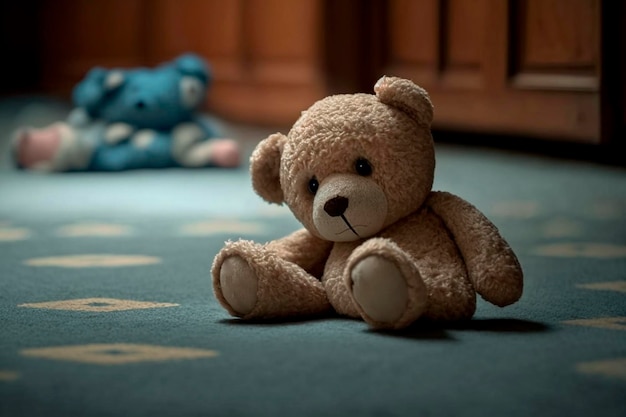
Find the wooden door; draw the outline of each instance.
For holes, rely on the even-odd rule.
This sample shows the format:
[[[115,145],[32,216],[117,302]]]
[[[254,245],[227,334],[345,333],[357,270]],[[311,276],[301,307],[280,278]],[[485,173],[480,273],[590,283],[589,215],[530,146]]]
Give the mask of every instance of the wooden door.
[[[430,91],[435,105],[435,128],[452,130],[501,133],[592,143],[620,140],[626,123],[624,74],[626,70],[625,2],[608,0],[167,0],[33,0],[35,35],[1,43],[10,57],[29,56],[19,50],[37,45],[28,62],[20,59],[12,73],[32,74],[45,92],[68,95],[72,87],[93,65],[129,67],[158,64],[188,50],[206,57],[214,68],[214,82],[209,93],[209,110],[232,120],[270,125],[289,125],[314,101],[330,93],[370,91],[377,78],[384,74],[410,78]],[[29,20],[30,15],[17,3],[0,9]],[[2,30],[7,33],[32,22],[22,20]],[[6,13],[0,20],[13,23]]]
[[[69,96],[72,87],[94,66],[113,67],[132,67],[158,64],[185,52],[194,52],[206,58],[213,68],[214,82],[209,92],[209,108],[217,114],[233,120],[267,124],[292,124],[304,108],[327,93],[322,63],[323,21],[321,0],[82,0],[42,0],[36,14],[41,17],[38,26],[41,49],[41,85],[46,92]]]
[[[145,29],[146,17],[149,12],[149,4],[141,0],[42,0],[38,10],[33,10],[33,21],[27,24],[34,25],[38,33],[41,54],[40,58],[41,68],[40,72],[42,88],[47,92],[68,96],[71,89],[85,74],[93,66],[116,67],[133,67],[146,64],[145,46],[147,33]]]
[[[596,143],[601,141],[600,98],[601,71],[600,62],[600,0],[389,0],[384,24],[387,28],[386,48],[388,52],[379,72],[411,78],[430,92],[435,105],[435,127],[458,130],[528,135],[538,137]]]
[[[327,93],[321,63],[321,48],[323,29],[321,0],[185,0],[152,0],[152,14],[150,56],[156,61],[184,50],[192,50],[208,59],[214,70],[214,82],[210,92],[210,108],[218,114],[232,120],[266,124],[290,124],[294,122],[302,110]]]

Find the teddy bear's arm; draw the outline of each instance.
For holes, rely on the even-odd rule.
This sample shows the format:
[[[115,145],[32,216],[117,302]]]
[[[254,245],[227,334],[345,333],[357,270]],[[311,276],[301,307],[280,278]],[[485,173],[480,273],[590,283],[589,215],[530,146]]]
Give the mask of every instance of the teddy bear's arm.
[[[135,129],[130,125],[126,123],[119,122],[115,123],[112,123],[107,126],[104,132],[104,140],[107,144],[111,145],[115,145],[130,138]]]
[[[513,303],[521,297],[523,286],[523,275],[521,267],[515,254],[508,244],[501,236],[495,225],[483,214],[471,204],[457,196],[444,192],[432,192],[426,203],[441,219],[451,234],[457,245],[465,262],[469,277],[478,293],[486,300],[499,306],[505,306]]]
[[[332,248],[333,243],[328,241],[317,238],[305,229],[301,229],[280,239],[268,243],[267,247],[283,259],[296,264],[309,273],[317,278],[321,278],[326,262]]]

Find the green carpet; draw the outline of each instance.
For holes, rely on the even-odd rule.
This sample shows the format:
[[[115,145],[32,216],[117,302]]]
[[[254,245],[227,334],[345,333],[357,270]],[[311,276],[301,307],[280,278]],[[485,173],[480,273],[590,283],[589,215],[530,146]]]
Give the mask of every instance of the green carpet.
[[[491,416],[625,416],[626,405],[626,171],[618,168],[490,150],[440,144],[435,188],[454,192],[475,204],[491,218],[518,254],[526,275],[524,297],[516,304],[503,310],[480,301],[475,319],[466,325],[416,326],[402,333],[372,333],[363,322],[331,316],[307,321],[247,323],[229,317],[212,298],[209,269],[214,255],[227,239],[245,238],[264,241],[285,235],[299,226],[286,209],[267,206],[251,190],[247,170],[141,171],[118,174],[36,175],[12,171],[6,164],[0,174],[0,416],[8,416]]]

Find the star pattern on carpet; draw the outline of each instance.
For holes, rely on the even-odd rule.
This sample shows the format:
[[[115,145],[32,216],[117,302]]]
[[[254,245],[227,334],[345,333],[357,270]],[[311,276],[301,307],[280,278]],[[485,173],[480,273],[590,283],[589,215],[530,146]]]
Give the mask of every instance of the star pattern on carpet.
[[[535,248],[531,253],[541,256],[573,258],[594,258],[601,259],[622,258],[626,257],[626,246],[607,243],[585,242],[567,242],[563,243],[557,243],[542,245]]]
[[[77,299],[21,304],[17,306],[19,307],[58,310],[93,312],[108,312],[132,310],[171,307],[179,306],[179,304],[158,302],[153,302],[105,298],[85,298],[83,299]]]
[[[252,221],[244,221],[229,219],[222,219],[220,220],[212,220],[193,223],[184,225],[180,228],[180,232],[182,235],[195,236],[208,236],[218,234],[259,234],[264,232],[264,227],[261,223]]]
[[[596,375],[601,375],[607,377],[618,378],[626,381],[626,357],[624,358],[620,358],[587,362],[579,363],[576,367],[577,371],[585,374]]]
[[[583,225],[580,223],[573,220],[562,217],[557,217],[547,221],[547,222],[542,225],[541,230],[543,237],[550,238],[576,237],[582,235],[583,229]]]
[[[214,350],[174,347],[142,344],[113,343],[109,344],[96,344],[61,346],[26,349],[19,351],[21,355],[26,357],[102,365],[121,365],[130,363],[151,362],[158,362],[210,358],[217,356],[218,352]]]
[[[592,283],[584,284],[577,284],[576,287],[586,289],[595,290],[614,291],[626,293],[626,281],[613,281],[609,282]]]
[[[19,377],[19,373],[12,371],[4,370],[0,370],[0,382],[10,382],[18,379]]]
[[[83,223],[79,223],[71,224],[60,227],[56,230],[56,235],[63,237],[112,237],[127,236],[132,234],[132,229],[128,226],[118,224],[114,224],[94,222],[85,222]]]
[[[539,212],[539,204],[534,201],[529,201],[521,200],[519,201],[502,201],[494,204],[489,211],[490,215],[497,217],[516,219],[528,219],[536,216]]]
[[[13,227],[6,225],[0,224],[0,241],[16,241],[28,239],[32,236],[32,232],[28,229],[24,228]]]
[[[35,258],[24,261],[25,265],[40,267],[86,268],[91,267],[116,267],[139,266],[161,263],[161,259],[153,256],[139,255],[94,254],[84,254],[82,255],[71,255]]]
[[[619,330],[623,331],[626,330],[626,317],[600,317],[598,318],[585,319],[581,319],[569,320],[563,322],[566,324],[573,325],[606,329],[615,330]]]

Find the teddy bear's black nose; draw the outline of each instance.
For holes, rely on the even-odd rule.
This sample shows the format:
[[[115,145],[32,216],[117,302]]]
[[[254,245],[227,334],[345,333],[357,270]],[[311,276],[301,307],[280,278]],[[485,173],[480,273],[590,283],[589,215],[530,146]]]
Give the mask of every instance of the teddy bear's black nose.
[[[341,216],[346,210],[348,206],[349,202],[348,198],[337,196],[327,201],[324,206],[324,211],[328,213],[330,216],[335,217]]]
[[[146,107],[146,103],[142,100],[140,100],[135,103],[136,108],[142,110],[140,109],[144,109]]]

